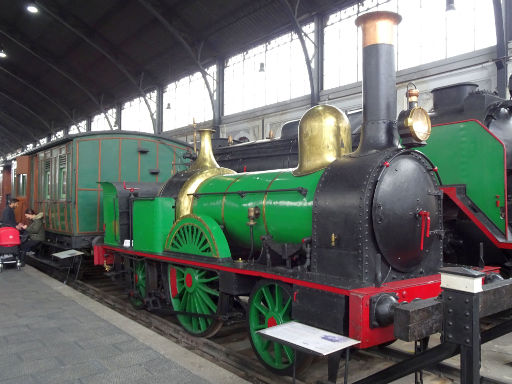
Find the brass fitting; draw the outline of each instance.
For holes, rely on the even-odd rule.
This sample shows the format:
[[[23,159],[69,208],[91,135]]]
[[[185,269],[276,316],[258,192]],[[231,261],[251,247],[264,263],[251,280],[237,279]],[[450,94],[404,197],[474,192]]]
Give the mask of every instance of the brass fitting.
[[[331,236],[331,247],[335,247],[336,245],[336,244],[338,237],[335,233],[332,233]]]
[[[406,95],[408,102],[409,109],[411,109],[418,106],[418,101],[419,93],[420,93],[418,89],[408,89],[406,93]]]
[[[249,221],[247,223],[248,226],[252,226],[256,225],[256,223],[255,219],[259,218],[260,214],[260,208],[256,206],[257,207],[249,207],[248,210],[248,217]]]
[[[358,17],[355,22],[357,26],[361,26],[363,31],[362,37],[363,39],[363,47],[376,44],[386,44],[395,45],[396,35],[396,27],[401,21],[401,16],[393,12],[381,11],[372,12],[364,14]]]

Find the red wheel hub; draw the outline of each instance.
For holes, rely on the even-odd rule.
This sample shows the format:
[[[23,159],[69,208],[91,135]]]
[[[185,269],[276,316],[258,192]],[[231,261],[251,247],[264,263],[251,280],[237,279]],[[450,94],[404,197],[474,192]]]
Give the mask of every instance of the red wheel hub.
[[[267,322],[267,326],[268,328],[278,325],[276,319],[274,317],[270,317]]]
[[[193,281],[192,275],[191,274],[187,274],[185,280],[186,285],[188,288],[192,287]]]
[[[138,276],[139,275],[135,274],[135,282],[137,285],[139,278],[138,280]]]

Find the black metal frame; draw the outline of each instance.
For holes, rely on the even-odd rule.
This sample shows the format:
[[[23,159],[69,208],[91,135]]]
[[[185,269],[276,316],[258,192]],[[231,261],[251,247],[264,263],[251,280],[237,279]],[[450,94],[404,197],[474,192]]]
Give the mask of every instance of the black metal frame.
[[[441,362],[450,357],[460,353],[461,357],[460,376],[461,382],[467,384],[480,384],[481,379],[480,374],[481,344],[488,342],[506,334],[512,332],[512,320],[508,320],[480,333],[480,319],[503,311],[512,308],[512,279],[500,280],[484,285],[481,292],[470,292],[449,288],[444,288],[441,298],[442,306],[440,307],[437,300],[430,301],[434,312],[442,311],[443,323],[442,344],[427,350],[421,351],[425,347],[425,343],[417,349],[415,355],[403,361],[354,383],[357,384],[381,384],[388,383]],[[462,268],[454,268],[457,270],[446,272],[480,280],[486,275]],[[421,377],[421,373],[416,374],[416,378]],[[420,309],[425,312],[425,307]]]

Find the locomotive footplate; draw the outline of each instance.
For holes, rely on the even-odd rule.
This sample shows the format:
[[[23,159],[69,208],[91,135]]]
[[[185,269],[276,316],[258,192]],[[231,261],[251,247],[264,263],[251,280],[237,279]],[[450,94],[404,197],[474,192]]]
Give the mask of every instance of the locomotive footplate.
[[[292,312],[297,320],[332,332],[342,333],[361,342],[356,348],[367,348],[391,341],[395,338],[393,324],[375,327],[371,327],[371,301],[375,296],[385,294],[394,296],[399,303],[410,302],[415,299],[426,299],[437,297],[440,292],[440,275],[433,275],[386,283],[379,287],[359,287],[350,281],[341,282],[328,277],[293,269],[272,269],[264,265],[248,261],[237,261],[192,255],[184,255],[171,253],[157,254],[137,251],[127,248],[118,248],[107,245],[96,245],[95,250],[95,262],[101,265],[108,254],[117,253],[133,257],[140,257],[195,268],[207,269],[218,272],[220,276],[220,291],[232,295],[246,295],[257,281],[264,279],[290,284],[293,288]],[[318,311],[330,308],[332,316],[317,317]]]

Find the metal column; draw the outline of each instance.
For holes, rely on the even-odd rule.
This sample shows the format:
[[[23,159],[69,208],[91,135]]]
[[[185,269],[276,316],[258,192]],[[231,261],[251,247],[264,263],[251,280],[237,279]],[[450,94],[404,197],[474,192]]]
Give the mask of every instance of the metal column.
[[[217,60],[216,67],[216,79],[215,84],[216,86],[214,91],[215,93],[213,111],[213,129],[215,130],[214,137],[216,138],[220,138],[220,127],[222,123],[222,118],[224,115],[224,71],[225,59],[221,58]]]
[[[314,36],[315,52],[313,58],[313,66],[312,64],[314,87],[314,94],[315,104],[318,104],[320,100],[320,93],[323,88],[323,72],[324,50],[324,15],[317,15],[314,19],[314,24],[315,32]]]
[[[164,105],[163,98],[163,87],[159,86],[156,89],[156,118],[155,131],[154,133],[158,135],[163,133],[163,109],[164,108],[163,103]]]
[[[461,383],[470,384],[480,384],[481,347],[480,332],[480,296],[482,292],[482,281],[485,276],[484,273],[464,268],[445,268],[441,273],[441,285],[443,289],[442,296],[444,304],[444,329],[443,334],[445,342],[460,345],[460,374]]]
[[[497,88],[499,97],[506,98],[506,92],[508,79],[507,74],[506,58],[507,54],[507,44],[504,26],[504,18],[501,0],[493,0],[497,46],[497,56],[496,60],[497,74]]]

